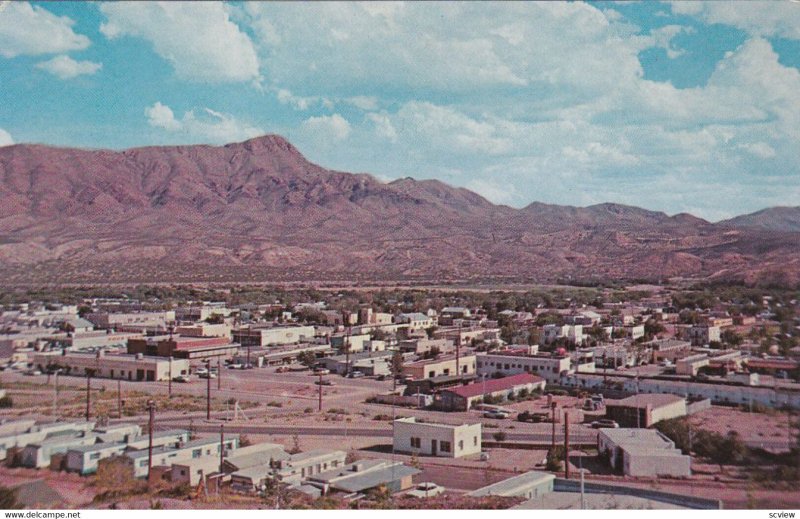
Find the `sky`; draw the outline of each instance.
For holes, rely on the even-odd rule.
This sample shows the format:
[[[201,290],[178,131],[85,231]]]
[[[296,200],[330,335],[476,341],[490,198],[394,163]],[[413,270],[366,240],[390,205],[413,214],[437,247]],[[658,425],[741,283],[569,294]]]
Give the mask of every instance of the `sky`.
[[[62,146],[121,149],[135,146],[235,142],[271,132],[285,136],[310,160],[331,169],[369,173],[384,182],[403,177],[432,178],[473,190],[494,202],[520,208],[534,201],[581,206],[610,201],[673,213],[687,212],[714,221],[772,206],[800,204],[800,0],[739,2],[355,3],[160,3],[0,2],[0,146],[31,142]]]

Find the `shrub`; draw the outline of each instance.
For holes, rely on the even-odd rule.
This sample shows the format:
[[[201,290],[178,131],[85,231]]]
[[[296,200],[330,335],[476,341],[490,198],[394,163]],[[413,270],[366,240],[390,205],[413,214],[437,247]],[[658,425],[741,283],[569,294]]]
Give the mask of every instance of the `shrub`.
[[[266,405],[270,407],[282,408],[282,403],[275,401],[271,401],[266,404]]]
[[[3,396],[0,400],[0,408],[10,408],[13,406],[13,402],[10,396]]]
[[[495,441],[500,442],[505,441],[507,437],[506,433],[502,431],[498,431],[493,434],[493,437]]]

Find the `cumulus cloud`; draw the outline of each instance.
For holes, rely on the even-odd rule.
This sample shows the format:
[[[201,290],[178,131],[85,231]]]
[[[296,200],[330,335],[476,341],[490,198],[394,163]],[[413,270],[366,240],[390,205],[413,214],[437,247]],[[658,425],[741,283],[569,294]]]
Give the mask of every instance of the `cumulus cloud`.
[[[310,117],[303,122],[303,128],[320,141],[334,140],[332,141],[343,141],[349,137],[352,129],[351,125],[345,118],[336,113],[330,116],[326,116]]]
[[[776,1],[767,3],[748,1],[729,1],[725,2],[713,1],[700,2],[694,1],[673,1],[671,5],[673,13],[688,15],[698,18],[708,23],[730,25],[743,30],[755,36],[770,37],[780,37],[790,39],[800,39],[800,6],[797,2],[787,1]]]
[[[0,129],[0,147],[4,146],[8,146],[14,144],[14,142],[12,136],[5,130],[1,128]]]
[[[67,16],[58,16],[39,6],[34,6],[27,2],[12,2],[5,6],[0,15],[0,56],[11,58],[21,55],[32,55],[53,54],[85,49],[91,44],[89,37],[73,32],[74,21]]]
[[[102,68],[102,64],[89,61],[77,61],[66,55],[61,55],[46,61],[37,63],[36,67],[44,70],[62,79],[70,79],[82,75],[92,75]]]
[[[193,110],[187,111],[180,119],[176,118],[171,108],[157,101],[153,106],[146,107],[144,112],[150,126],[163,129],[169,132],[178,134],[192,142],[199,142],[221,144],[246,140],[266,133],[261,129],[239,121],[231,115],[218,112],[208,108],[197,111]]]
[[[128,36],[141,38],[151,43],[156,53],[171,64],[180,77],[189,81],[206,82],[237,82],[257,80],[259,76],[259,64],[255,49],[249,37],[233,22],[225,5],[214,2],[112,2],[101,4],[100,9],[108,20],[100,26],[101,32],[110,39]]]

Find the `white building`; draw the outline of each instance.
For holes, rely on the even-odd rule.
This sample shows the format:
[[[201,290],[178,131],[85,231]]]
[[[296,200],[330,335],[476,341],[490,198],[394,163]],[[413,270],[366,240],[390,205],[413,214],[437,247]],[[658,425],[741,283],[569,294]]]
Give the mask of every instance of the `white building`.
[[[572,363],[569,357],[532,356],[528,355],[508,355],[492,353],[477,356],[477,374],[491,376],[496,373],[500,373],[505,376],[526,373],[537,375],[542,377],[549,383],[557,382],[563,374],[570,372]]]
[[[394,421],[394,434],[393,439],[394,449],[399,452],[444,457],[456,458],[481,453],[482,437],[481,423],[456,425],[425,423],[418,423],[415,417],[400,418]]]
[[[602,455],[607,456],[611,466],[627,476],[638,477],[657,477],[661,476],[676,477],[689,477],[691,473],[691,458],[675,448],[674,443],[658,431],[653,429],[619,428],[621,429],[600,429],[598,437],[598,452]]]

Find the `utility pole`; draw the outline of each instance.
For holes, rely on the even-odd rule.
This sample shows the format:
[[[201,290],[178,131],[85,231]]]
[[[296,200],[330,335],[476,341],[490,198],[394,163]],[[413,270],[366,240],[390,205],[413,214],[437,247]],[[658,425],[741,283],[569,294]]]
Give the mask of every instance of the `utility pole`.
[[[86,403],[85,416],[87,423],[90,419],[90,405],[91,387],[90,383],[91,379],[91,370],[87,370],[86,398]]]
[[[58,420],[58,376],[60,372],[60,368],[54,371],[54,395],[53,408],[53,412],[52,412],[54,420]]]
[[[153,438],[154,424],[155,408],[155,404],[153,400],[148,400],[147,406],[149,411],[148,434],[149,439],[148,444],[148,482],[152,481],[153,453]]]
[[[169,357],[169,364],[168,385],[168,396],[171,397],[172,395],[172,381],[173,377],[172,370],[172,360],[173,358],[171,354]]]
[[[569,416],[566,411],[564,414],[564,445],[565,478],[569,479],[570,475],[569,454]]]
[[[350,348],[350,337],[351,329],[349,326],[348,329],[347,334],[344,339],[344,343],[346,358],[346,366],[345,375],[349,374],[350,368],[350,362],[349,358]]]
[[[555,450],[555,433],[556,429],[555,420],[555,413],[557,405],[556,402],[551,402],[551,415],[552,429],[551,446],[551,450]]]
[[[207,370],[206,374],[207,380],[207,404],[206,408],[207,414],[207,420],[211,421],[211,406],[210,402],[211,392],[211,377],[210,366],[211,364],[209,359],[207,362]]]
[[[322,400],[323,396],[322,383],[322,374],[320,374],[319,377],[319,383],[318,404],[318,408],[319,412],[322,412]]]
[[[117,379],[117,398],[118,414],[118,418],[122,419],[122,409],[121,388],[121,379]]]
[[[218,391],[221,390],[221,375],[222,371],[221,366],[221,356],[218,357],[217,376],[217,387]]]
[[[461,343],[462,331],[461,324],[459,324],[458,329],[458,336],[456,342],[456,374],[460,376],[460,347]]]
[[[221,478],[223,473],[223,469],[225,449],[224,442],[224,424],[220,424],[220,463],[219,467],[220,477]]]

